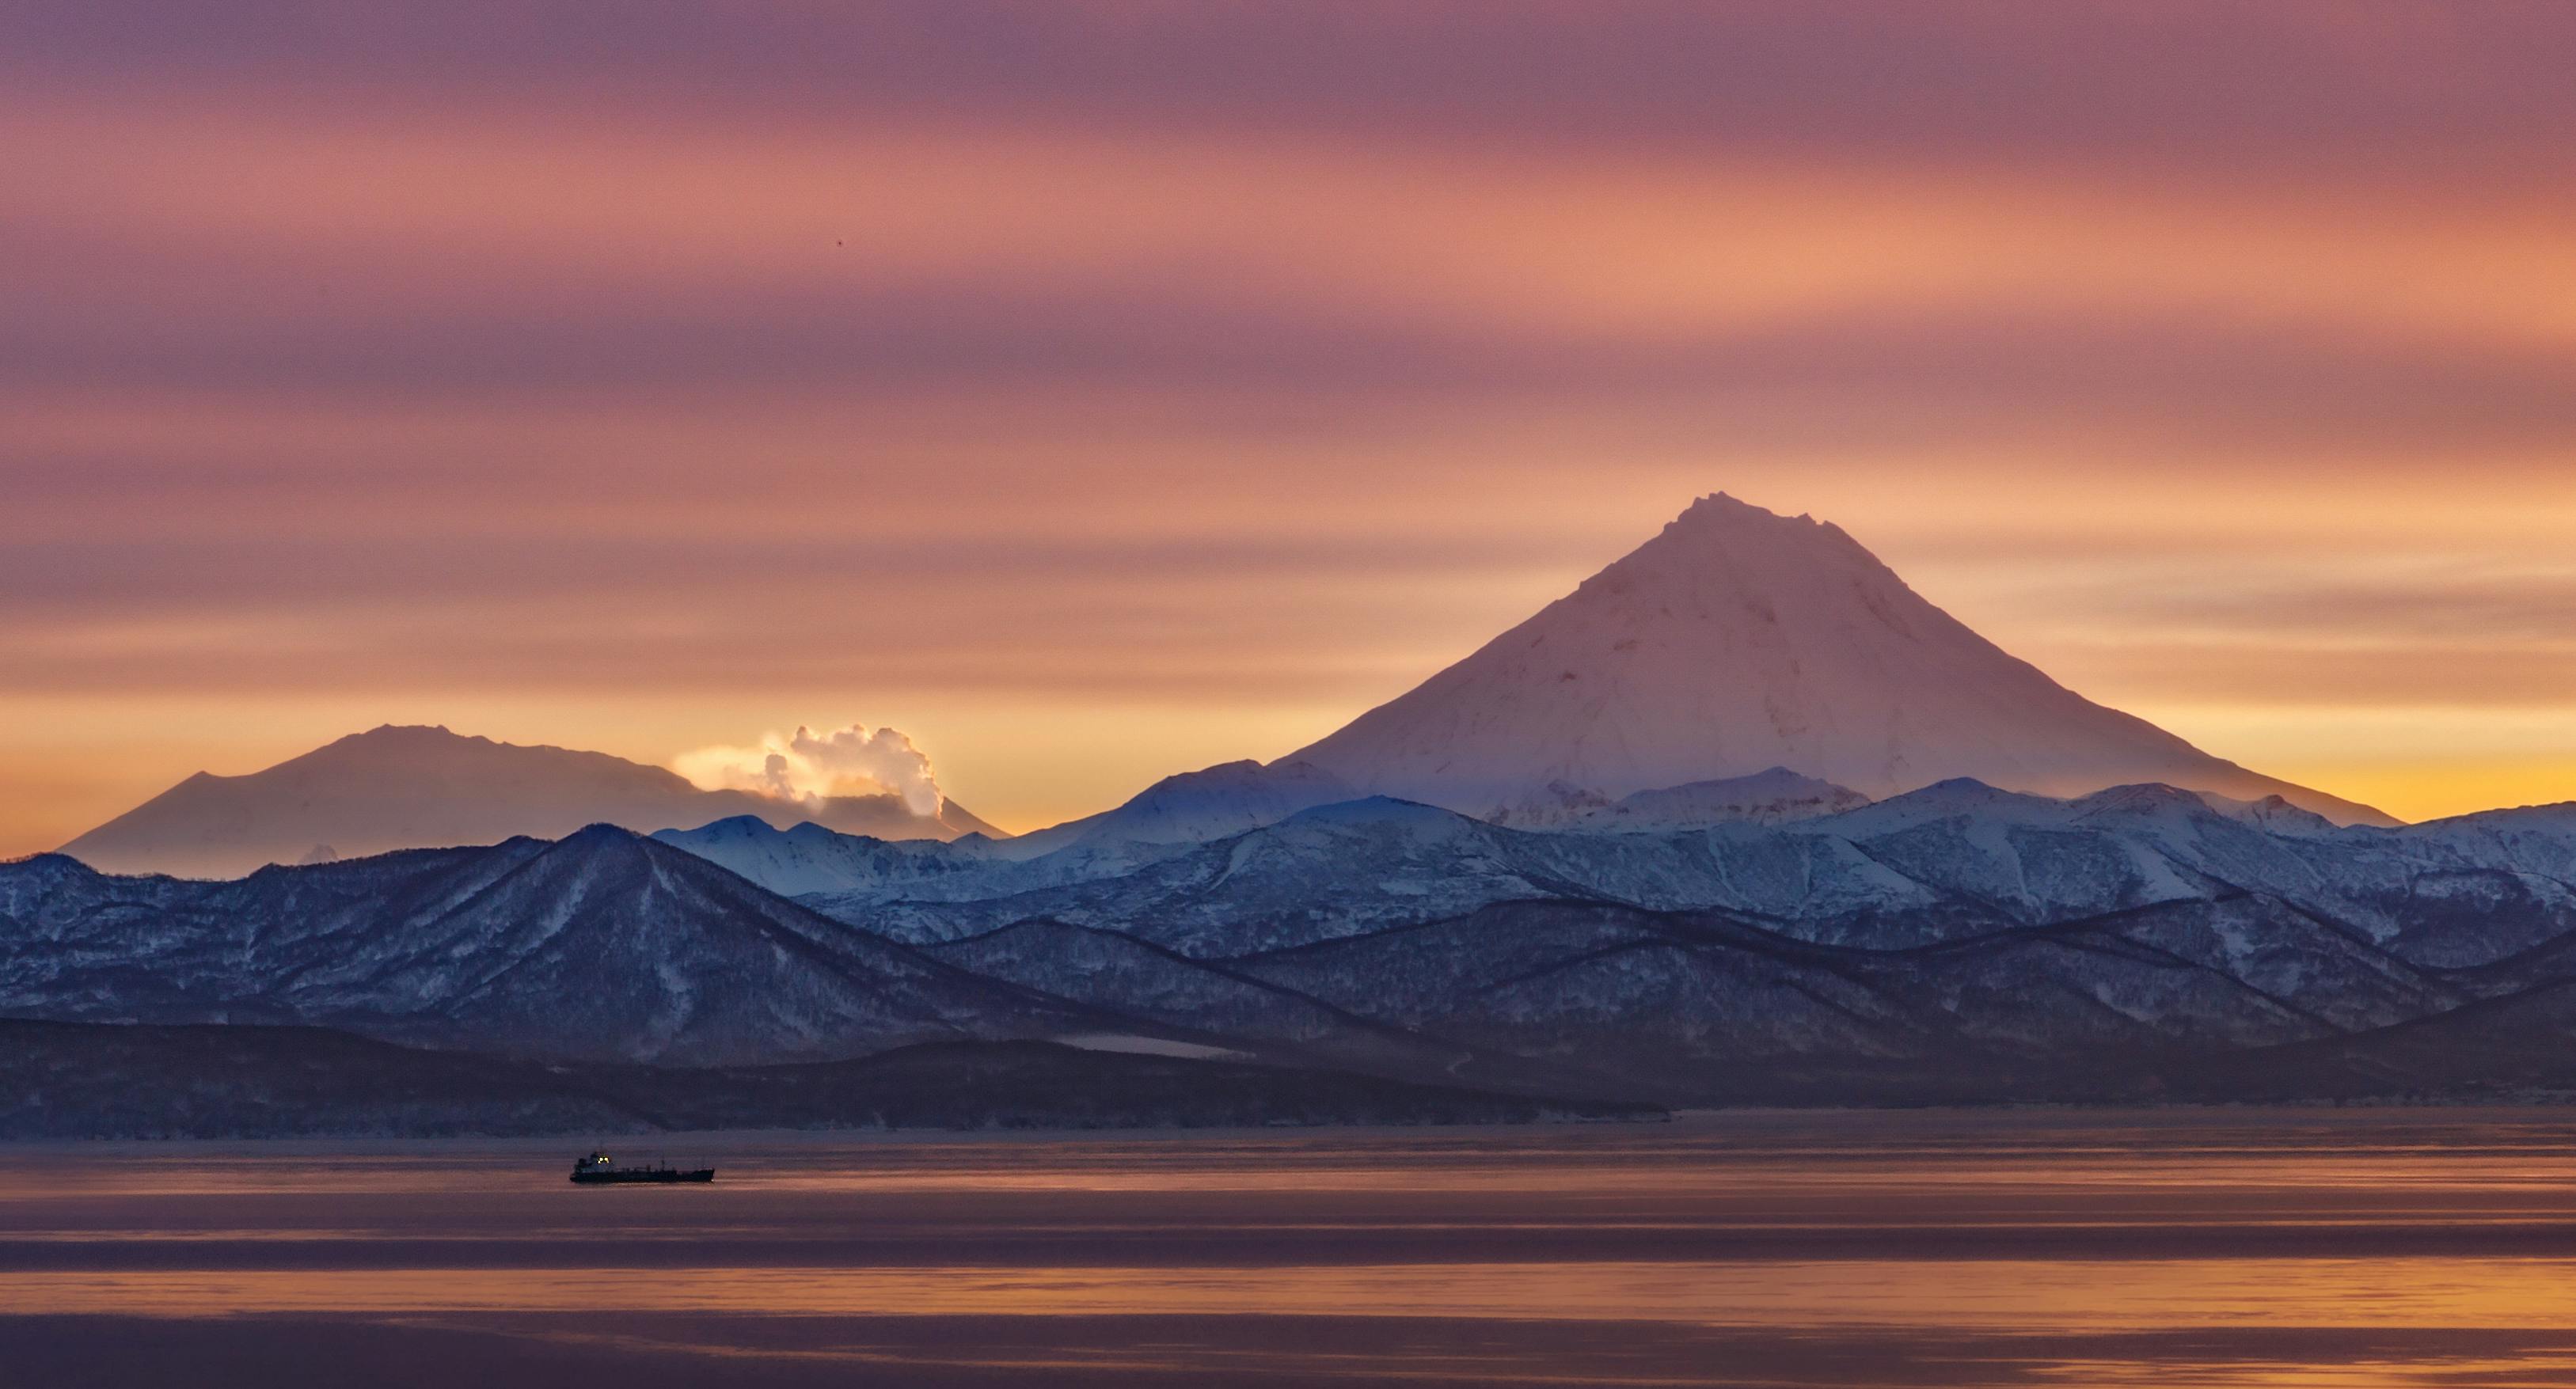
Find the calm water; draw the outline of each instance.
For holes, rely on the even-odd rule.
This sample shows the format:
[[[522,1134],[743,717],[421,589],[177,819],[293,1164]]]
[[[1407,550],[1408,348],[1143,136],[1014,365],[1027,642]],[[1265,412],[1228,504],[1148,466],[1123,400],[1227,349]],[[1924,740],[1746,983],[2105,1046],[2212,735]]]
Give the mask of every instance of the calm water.
[[[713,1187],[582,1191],[563,1180],[576,1142],[0,1146],[0,1384],[720,1385],[1543,1384],[2576,1386],[2576,1117],[2553,1111],[2192,1114],[1713,1116],[1663,1126],[954,1140],[734,1134],[660,1141],[670,1158],[722,1168]]]

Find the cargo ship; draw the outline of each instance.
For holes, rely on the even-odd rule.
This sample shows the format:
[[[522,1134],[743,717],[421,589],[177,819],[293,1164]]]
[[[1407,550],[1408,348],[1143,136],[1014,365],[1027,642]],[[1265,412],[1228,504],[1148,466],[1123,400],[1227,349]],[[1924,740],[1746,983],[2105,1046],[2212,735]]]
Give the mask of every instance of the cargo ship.
[[[570,1179],[574,1184],[639,1184],[704,1183],[713,1181],[715,1172],[713,1168],[684,1170],[665,1165],[620,1168],[606,1152],[595,1150],[574,1163]]]

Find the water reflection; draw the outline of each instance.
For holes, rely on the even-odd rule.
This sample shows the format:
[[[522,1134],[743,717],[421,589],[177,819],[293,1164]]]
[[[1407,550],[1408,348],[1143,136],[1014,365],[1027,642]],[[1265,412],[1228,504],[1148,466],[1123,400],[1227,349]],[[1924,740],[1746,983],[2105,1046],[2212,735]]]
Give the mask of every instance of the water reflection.
[[[1451,1320],[1660,1321],[1707,1327],[1928,1328],[1986,1332],[2105,1333],[2224,1327],[2576,1330],[2576,1259],[2384,1260],[1960,1261],[1449,1263],[1235,1268],[1027,1267],[744,1268],[202,1269],[0,1274],[0,1304],[15,1314],[237,1315],[247,1313],[580,1312],[611,1304],[626,1312],[736,1315],[933,1317],[966,1315],[1395,1317]]]
[[[0,1149],[0,1356],[137,1377],[239,1365],[245,1383],[309,1379],[316,1345],[427,1370],[489,1358],[492,1376],[594,1367],[633,1382],[689,1383],[717,1364],[740,1383],[1119,1383],[1263,1378],[1269,1382],[2460,1385],[2576,1384],[2576,1128],[2552,1111],[1720,1116],[1649,1128],[955,1140],[740,1134],[669,1140],[672,1154],[724,1170],[712,1189],[584,1192],[561,1180],[563,1144],[107,1145]]]

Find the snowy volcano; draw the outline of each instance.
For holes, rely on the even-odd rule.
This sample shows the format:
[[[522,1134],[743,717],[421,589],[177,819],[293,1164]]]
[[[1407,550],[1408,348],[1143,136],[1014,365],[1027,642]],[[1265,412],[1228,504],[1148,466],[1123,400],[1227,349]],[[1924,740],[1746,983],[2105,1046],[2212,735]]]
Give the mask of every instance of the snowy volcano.
[[[1786,518],[1720,494],[1699,500],[1653,539],[1457,664],[1292,756],[1367,792],[1427,802],[1472,815],[1510,817],[1545,797],[1606,798],[1783,768],[1880,798],[1959,777],[2042,796],[2074,797],[2117,785],[2158,782],[2256,802],[2272,795],[2341,823],[2395,823],[2374,809],[2254,773],[2135,717],[2084,699],[1930,604],[1841,528],[1806,517]]]
[[[935,817],[915,815],[899,795],[843,796],[808,802],[696,787],[672,771],[593,752],[502,743],[431,727],[385,726],[348,737],[261,771],[239,776],[197,775],[69,843],[62,851],[106,872],[233,878],[269,863],[323,862],[407,848],[491,844],[519,835],[557,839],[596,822],[644,832],[752,814],[784,828],[810,819],[835,829],[890,839],[951,839],[967,833],[1001,833],[950,802]]]

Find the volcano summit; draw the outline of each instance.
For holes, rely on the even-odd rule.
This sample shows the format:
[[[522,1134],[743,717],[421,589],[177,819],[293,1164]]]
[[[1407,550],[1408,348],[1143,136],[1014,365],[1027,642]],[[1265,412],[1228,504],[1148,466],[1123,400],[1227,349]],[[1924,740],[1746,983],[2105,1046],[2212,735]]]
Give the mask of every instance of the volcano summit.
[[[1528,821],[1533,807],[1592,802],[1685,783],[1746,776],[1779,766],[1881,798],[1959,777],[2045,796],[2077,796],[2121,784],[2158,782],[2250,801],[2275,796],[2340,823],[2394,824],[2380,811],[2253,772],[2137,718],[2081,697],[1935,607],[1836,525],[1782,516],[1720,494],[1700,499],[1650,541],[1473,654],[1282,762],[1309,764],[1365,792],[1418,800],[1477,816]]]

